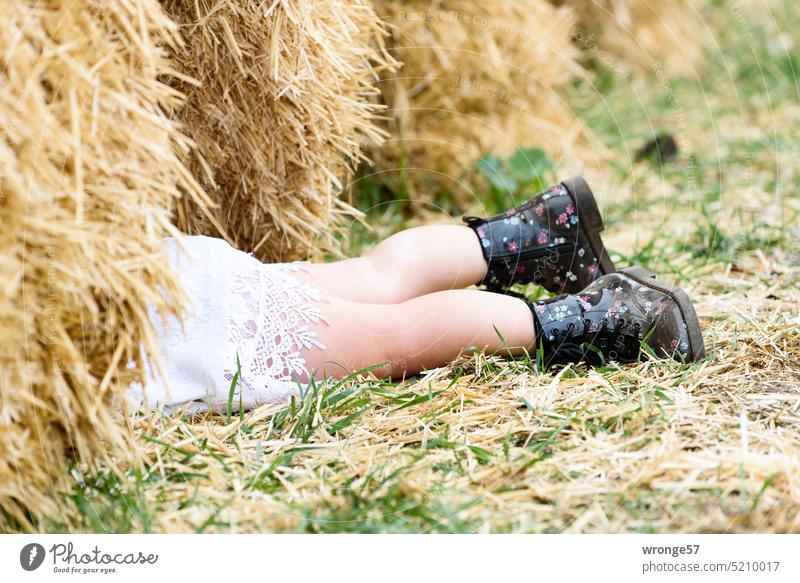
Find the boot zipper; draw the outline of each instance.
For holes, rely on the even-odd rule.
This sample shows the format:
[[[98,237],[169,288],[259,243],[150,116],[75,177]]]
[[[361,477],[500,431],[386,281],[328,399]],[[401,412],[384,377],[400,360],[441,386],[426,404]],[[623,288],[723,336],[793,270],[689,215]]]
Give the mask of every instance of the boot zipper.
[[[496,256],[497,258],[516,257],[518,256],[520,260],[527,259],[534,259],[548,255],[552,251],[556,251],[560,253],[569,249],[575,249],[577,243],[573,242],[567,242],[552,246],[540,247],[515,253],[510,253]],[[475,216],[463,216],[461,220],[469,226],[474,226],[483,223],[488,223],[487,219]]]
[[[514,257],[521,261],[540,258],[548,255],[554,251],[560,253],[570,250],[574,250],[577,245],[573,242],[565,242],[558,245],[534,248],[515,253],[510,253],[494,256],[493,259],[506,258]]]
[[[534,202],[533,200],[529,200],[513,209],[515,211],[510,215],[506,212],[496,214],[488,217],[466,216],[462,216],[462,221],[469,225],[473,225],[479,223],[488,223],[510,217],[515,215],[518,213],[523,212],[531,208]]]

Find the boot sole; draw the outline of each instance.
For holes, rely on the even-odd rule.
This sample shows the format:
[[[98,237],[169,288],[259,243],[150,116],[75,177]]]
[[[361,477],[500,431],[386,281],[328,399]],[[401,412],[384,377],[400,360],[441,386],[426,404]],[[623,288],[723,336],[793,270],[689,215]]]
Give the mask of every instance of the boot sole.
[[[690,343],[691,363],[705,357],[705,350],[698,317],[689,296],[682,289],[657,279],[653,273],[639,266],[622,269],[620,273],[641,284],[664,293],[676,303],[686,324]]]
[[[613,273],[617,271],[607,252],[600,236],[604,228],[601,214],[595,198],[591,189],[583,177],[578,176],[561,182],[575,202],[576,210],[581,228],[585,236],[588,240],[602,271],[598,276]]]

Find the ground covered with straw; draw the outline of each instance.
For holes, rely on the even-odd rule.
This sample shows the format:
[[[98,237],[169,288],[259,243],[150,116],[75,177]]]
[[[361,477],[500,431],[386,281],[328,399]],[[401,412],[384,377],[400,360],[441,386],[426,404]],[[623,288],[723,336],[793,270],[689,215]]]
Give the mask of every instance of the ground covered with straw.
[[[708,358],[691,365],[652,360],[633,365],[573,366],[540,372],[534,359],[511,360],[470,350],[450,366],[401,382],[376,381],[367,372],[312,388],[303,399],[242,414],[168,417],[155,413],[132,421],[146,463],[119,476],[84,472],[77,464],[63,503],[41,530],[193,532],[780,532],[800,531],[800,206],[798,74],[797,41],[784,33],[800,25],[800,10],[792,3],[770,2],[770,12],[749,13],[738,4],[709,12],[704,24],[717,32],[705,64],[690,81],[667,81],[657,68],[649,77],[619,82],[601,69],[571,90],[570,103],[611,156],[586,174],[602,202],[607,225],[606,241],[618,266],[640,263],[683,286],[695,300],[708,347]],[[385,202],[372,211],[373,232],[352,231],[354,253],[374,238],[407,225],[402,202]],[[680,148],[676,157],[636,159],[636,150],[661,130],[674,134]],[[548,179],[560,177],[557,164]]]

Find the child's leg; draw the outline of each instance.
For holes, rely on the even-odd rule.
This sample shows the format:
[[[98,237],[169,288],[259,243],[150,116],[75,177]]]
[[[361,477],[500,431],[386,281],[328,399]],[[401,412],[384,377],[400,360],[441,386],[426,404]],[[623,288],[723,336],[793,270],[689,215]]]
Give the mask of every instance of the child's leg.
[[[354,302],[385,304],[397,303],[432,292],[465,287],[480,282],[486,274],[487,266],[477,237],[470,228],[458,225],[430,225],[406,230],[387,238],[363,256],[332,263],[315,263],[307,265],[307,273],[297,276],[320,287],[333,296]]]
[[[533,346],[535,337],[532,312],[525,302],[513,297],[478,290],[453,290],[429,294],[394,305],[365,304],[334,298],[318,305],[328,324],[321,323],[314,328],[318,338],[325,346],[325,350],[313,349],[302,351],[308,370],[340,379],[353,371],[385,362],[389,364],[373,373],[380,377],[400,377],[446,364],[454,359],[465,347],[476,346],[489,352],[510,350],[512,354],[519,354],[525,349]]]

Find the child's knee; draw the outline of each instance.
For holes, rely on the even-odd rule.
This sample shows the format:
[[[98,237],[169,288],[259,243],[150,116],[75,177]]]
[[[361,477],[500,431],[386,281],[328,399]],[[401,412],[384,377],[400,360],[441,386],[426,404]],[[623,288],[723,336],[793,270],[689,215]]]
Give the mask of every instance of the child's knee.
[[[378,294],[384,304],[398,304],[408,299],[407,286],[405,282],[409,275],[408,267],[389,257],[384,253],[373,253],[362,258],[369,283]]]

